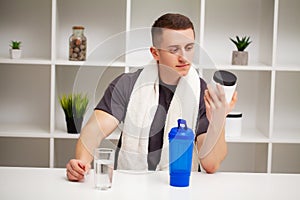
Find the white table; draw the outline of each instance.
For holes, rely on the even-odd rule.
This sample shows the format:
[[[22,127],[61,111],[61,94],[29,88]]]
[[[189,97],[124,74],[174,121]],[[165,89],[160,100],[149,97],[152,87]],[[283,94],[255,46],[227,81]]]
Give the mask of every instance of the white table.
[[[300,174],[269,174],[247,173],[218,173],[214,174],[196,173],[192,173],[191,178],[190,187],[184,188],[178,188],[169,186],[169,179],[168,172],[136,173],[131,173],[119,171],[114,171],[113,184],[112,188],[107,191],[102,191],[94,189],[93,184],[93,175],[92,170],[84,182],[70,182],[66,180],[65,169],[35,168],[22,168],[0,167],[0,200],[36,200],[62,200],[66,199],[77,200],[91,200],[95,199],[100,200],[119,199],[142,200],[146,199],[153,200],[163,199],[164,200],[187,200],[191,199],[204,200],[221,199],[219,200],[231,199],[245,200],[248,199],[255,200],[259,199],[282,200],[286,199],[291,200],[296,199],[300,200]]]

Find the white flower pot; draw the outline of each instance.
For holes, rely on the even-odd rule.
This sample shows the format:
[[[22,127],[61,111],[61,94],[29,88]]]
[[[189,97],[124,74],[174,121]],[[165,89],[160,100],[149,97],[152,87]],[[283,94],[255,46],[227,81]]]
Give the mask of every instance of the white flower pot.
[[[20,49],[10,49],[10,58],[13,59],[17,59],[21,58],[22,50]]]

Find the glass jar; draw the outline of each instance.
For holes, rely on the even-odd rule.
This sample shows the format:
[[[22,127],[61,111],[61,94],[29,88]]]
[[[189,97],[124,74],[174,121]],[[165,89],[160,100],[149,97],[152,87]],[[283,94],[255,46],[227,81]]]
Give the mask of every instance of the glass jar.
[[[69,60],[72,61],[85,61],[86,59],[87,44],[87,40],[85,36],[84,35],[84,27],[80,26],[74,26],[72,27],[73,31],[73,34],[70,36],[69,41]]]

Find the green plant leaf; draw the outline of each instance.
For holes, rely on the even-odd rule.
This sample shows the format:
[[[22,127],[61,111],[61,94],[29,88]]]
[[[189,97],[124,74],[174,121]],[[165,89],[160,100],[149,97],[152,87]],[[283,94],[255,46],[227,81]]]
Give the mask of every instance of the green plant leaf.
[[[245,36],[241,38],[238,36],[236,36],[236,40],[235,40],[231,38],[230,39],[235,45],[236,46],[238,51],[244,51],[252,41],[248,41],[250,40],[250,36],[246,37],[248,36]]]
[[[20,49],[21,45],[21,41],[13,41],[12,39],[10,46],[12,49]]]
[[[87,94],[84,95],[80,93],[72,94],[65,95],[67,94],[61,95],[63,96],[59,98],[61,106],[67,118],[83,118],[83,117],[86,112],[89,101]]]

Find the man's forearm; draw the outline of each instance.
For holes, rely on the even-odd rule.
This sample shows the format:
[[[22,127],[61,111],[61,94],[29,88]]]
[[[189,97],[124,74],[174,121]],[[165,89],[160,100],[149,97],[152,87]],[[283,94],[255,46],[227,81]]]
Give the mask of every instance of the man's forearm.
[[[83,128],[82,130],[76,146],[76,159],[79,159],[87,163],[90,163],[93,159],[93,153],[95,148],[97,148],[106,137],[113,132],[113,130],[117,127],[118,123],[117,119],[112,116],[109,114],[99,110],[96,110],[87,123]]]
[[[209,128],[207,132],[200,142],[199,140],[198,147],[199,155],[203,155],[199,157],[202,166],[205,170],[206,172],[210,173],[214,173],[219,167],[221,163],[225,158],[227,154],[227,144],[225,140],[225,131],[224,127],[223,127],[218,135],[218,133],[213,133],[214,129]],[[216,137],[217,138],[212,138],[212,137]]]
[[[85,164],[90,163],[91,163],[93,159],[93,155],[91,155],[91,154],[86,148],[82,142],[80,138],[79,138],[76,145],[76,156],[75,154],[76,159],[78,159],[84,162]]]

